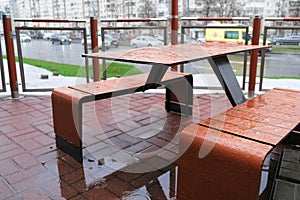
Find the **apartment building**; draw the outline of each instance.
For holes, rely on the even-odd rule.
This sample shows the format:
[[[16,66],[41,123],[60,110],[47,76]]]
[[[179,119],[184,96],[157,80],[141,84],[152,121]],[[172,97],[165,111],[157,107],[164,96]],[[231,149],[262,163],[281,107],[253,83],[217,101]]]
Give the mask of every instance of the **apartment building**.
[[[59,18],[82,19],[88,19],[92,16],[98,18],[125,18],[148,17],[168,17],[171,12],[171,0],[9,0],[10,9],[13,13],[14,17],[19,18]],[[219,16],[223,17],[228,16],[238,16],[251,17],[257,15],[265,17],[299,17],[300,4],[300,0],[227,0],[179,0],[179,16],[189,16],[204,17],[208,16],[213,17]],[[0,8],[7,6],[7,1],[0,1]]]

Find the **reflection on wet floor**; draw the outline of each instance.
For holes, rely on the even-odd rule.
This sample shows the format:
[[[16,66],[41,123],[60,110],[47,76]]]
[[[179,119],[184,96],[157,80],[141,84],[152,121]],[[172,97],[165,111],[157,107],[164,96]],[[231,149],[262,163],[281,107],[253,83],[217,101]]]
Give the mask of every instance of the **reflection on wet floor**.
[[[228,100],[221,94],[204,94],[194,95],[194,103],[193,116],[189,117],[165,112],[164,105],[164,95],[156,94],[136,94],[131,96],[114,98],[112,103],[110,100],[98,101],[94,104],[85,104],[83,110],[83,132],[84,154],[83,163],[80,163],[56,148],[52,121],[51,98],[47,96],[27,96],[21,99],[12,101],[4,98],[0,100],[0,122],[1,126],[0,135],[0,200],[13,200],[17,199],[32,200],[38,199],[53,200],[67,199],[74,200],[102,200],[112,199],[137,200],[148,199],[159,200],[176,198],[177,176],[178,138],[181,130],[190,124],[209,117],[214,114],[222,112],[230,107]]]
[[[57,162],[60,176],[63,181],[67,180],[70,181],[74,179],[74,183],[70,182],[70,186],[64,183],[60,185],[61,193],[62,197],[68,199],[69,197],[70,188],[74,187],[77,188],[77,192],[85,197],[93,199],[97,197],[100,199],[122,199],[126,200],[141,199],[175,199],[176,195],[176,188],[177,168],[176,164],[172,164],[160,170],[146,173],[131,173],[118,170],[109,167],[98,163],[94,161],[89,161],[85,160],[80,168],[76,169],[76,171],[70,174],[63,174],[65,167],[65,162]]]
[[[179,138],[181,130],[192,123],[196,123],[201,119],[209,117],[213,106],[216,111],[220,112],[230,106],[226,98],[222,95],[215,95],[213,101],[211,95],[204,95],[195,97],[194,102],[193,116],[184,116],[172,113],[167,113],[164,109],[164,96],[160,95],[144,94],[142,95],[131,95],[119,97],[115,99],[107,99],[85,104],[83,108],[83,141],[85,148],[83,152],[84,157],[82,165],[77,169],[75,174],[71,173],[64,175],[60,172],[65,170],[63,162],[57,162],[60,176],[64,180],[70,179],[69,176],[81,178],[71,183],[70,187],[80,188],[77,192],[83,196],[92,199],[97,196],[101,199],[122,199],[126,200],[141,199],[151,199],[155,200],[168,199],[176,199],[177,173],[177,166],[176,162],[179,155]],[[67,198],[64,191],[64,187],[61,187],[63,197]],[[209,108],[203,110],[204,106]],[[69,187],[65,187],[66,191]]]

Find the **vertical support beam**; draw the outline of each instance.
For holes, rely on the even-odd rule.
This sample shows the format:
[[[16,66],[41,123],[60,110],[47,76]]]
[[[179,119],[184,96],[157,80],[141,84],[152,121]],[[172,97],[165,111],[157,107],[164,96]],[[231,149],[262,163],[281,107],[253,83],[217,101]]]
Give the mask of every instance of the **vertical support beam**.
[[[0,57],[1,55],[0,62],[0,75],[2,82],[1,81],[2,86],[2,90],[0,90],[1,91],[6,92],[6,86],[4,70],[4,65],[2,55],[3,55],[2,51],[1,42],[0,40]]]
[[[11,17],[8,15],[3,15],[3,21],[4,35],[6,47],[7,58],[9,75],[10,85],[11,93],[11,97],[14,98],[19,98],[18,85],[16,69],[16,65],[15,58],[14,49],[12,27]]]
[[[105,52],[106,47],[105,44],[105,35],[104,28],[102,28],[101,31],[101,44],[102,42],[101,51],[104,52]],[[105,80],[107,79],[106,62],[106,59],[102,59],[102,66],[103,70],[102,79]]]
[[[231,65],[227,57],[228,56],[216,56],[218,57],[213,57],[208,59],[209,62],[213,70],[220,82],[220,83],[225,91],[226,94],[233,107],[240,104],[246,101],[246,99],[242,91],[236,78]]]
[[[83,36],[84,40],[84,53],[87,54],[88,52],[87,36],[87,32],[85,28],[83,32],[84,38]],[[85,57],[84,59],[85,59],[86,77],[86,80],[88,84],[89,82],[89,63],[88,58]]]
[[[99,52],[98,43],[98,23],[96,18],[95,20],[93,16],[92,18],[91,16],[90,21],[91,37],[91,41],[92,53],[97,53]],[[93,70],[93,74],[94,82],[99,81],[100,79],[100,70],[99,59],[97,59],[93,58],[92,60]]]
[[[260,74],[259,90],[260,92],[262,89],[263,80],[264,74],[265,61],[265,57],[266,49],[262,49],[261,52],[262,52],[261,55],[261,59]],[[268,30],[265,26],[264,30],[263,43],[263,45],[266,45],[267,35],[267,30]]]
[[[249,82],[248,95],[250,98],[254,96],[255,87],[256,79],[257,66],[258,58],[258,50],[253,50],[252,52],[251,50],[250,67],[249,78]],[[252,41],[252,45],[258,45],[259,43],[260,31],[261,23],[261,19],[259,16],[255,16],[255,17],[253,20],[253,30]]]
[[[178,44],[178,0],[172,0],[171,2],[172,6],[171,15],[171,44],[173,45]],[[175,65],[171,67],[172,72],[173,71],[177,71],[178,69],[177,65]]]

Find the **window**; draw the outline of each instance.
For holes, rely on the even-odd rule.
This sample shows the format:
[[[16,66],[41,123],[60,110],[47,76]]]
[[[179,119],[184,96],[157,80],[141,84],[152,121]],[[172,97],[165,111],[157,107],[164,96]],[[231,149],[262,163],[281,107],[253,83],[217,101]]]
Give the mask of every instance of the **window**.
[[[239,38],[238,31],[225,31],[225,38],[230,39],[238,39]]]

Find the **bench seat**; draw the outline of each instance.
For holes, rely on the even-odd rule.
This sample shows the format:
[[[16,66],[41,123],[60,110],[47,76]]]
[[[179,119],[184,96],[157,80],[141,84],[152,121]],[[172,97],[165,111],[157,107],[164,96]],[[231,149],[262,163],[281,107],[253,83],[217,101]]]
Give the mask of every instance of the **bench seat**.
[[[149,74],[148,73],[112,79],[66,87],[55,88],[52,92],[52,104],[53,116],[54,130],[56,138],[56,143],[58,148],[70,155],[78,161],[82,163],[82,104],[88,102],[129,94],[137,92],[142,92],[148,89],[155,89],[160,86],[164,86],[166,90],[165,110],[192,116],[193,96],[193,78],[191,74],[168,71],[164,76],[161,82],[157,83],[152,83],[145,85],[145,83]]]
[[[204,199],[208,200],[213,199],[259,199],[259,195],[263,193],[264,189],[261,185],[262,170],[266,157],[279,145],[284,141],[289,143],[298,145],[300,144],[299,137],[299,131],[300,113],[300,91],[285,89],[274,89],[265,93],[232,108],[225,112],[187,127],[183,131],[180,137],[180,152],[181,156],[178,161],[178,176],[177,199]]]

